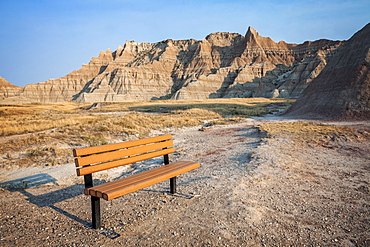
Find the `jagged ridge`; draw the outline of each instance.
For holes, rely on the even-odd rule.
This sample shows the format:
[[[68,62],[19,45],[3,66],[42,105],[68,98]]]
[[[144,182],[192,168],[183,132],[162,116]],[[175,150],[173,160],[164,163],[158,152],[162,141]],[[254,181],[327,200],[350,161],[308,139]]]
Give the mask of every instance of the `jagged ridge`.
[[[134,41],[127,42],[112,53],[109,49],[101,53],[80,69],[58,79],[52,79],[42,83],[26,85],[17,95],[19,101],[26,99],[33,102],[53,102],[66,101],[89,102],[164,99],[195,99],[229,97],[298,97],[311,81],[320,73],[337,49],[344,42],[338,41],[322,40],[300,44],[289,44],[281,41],[277,43],[270,39],[259,35],[251,26],[245,36],[233,33],[212,33],[202,40],[167,40],[156,43],[138,43]]]
[[[342,46],[338,50],[338,51],[321,72],[321,74],[316,77],[286,114],[287,116],[317,118],[324,118],[344,120],[355,120],[370,119],[370,72],[369,68],[370,64],[370,23],[354,35]]]

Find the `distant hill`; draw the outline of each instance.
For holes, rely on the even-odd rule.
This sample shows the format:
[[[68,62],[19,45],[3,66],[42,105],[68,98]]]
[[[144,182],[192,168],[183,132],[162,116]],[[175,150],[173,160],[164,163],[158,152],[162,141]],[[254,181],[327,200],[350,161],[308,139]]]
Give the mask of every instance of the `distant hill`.
[[[336,52],[322,71],[310,84],[303,93],[287,112],[286,116],[296,117],[319,118],[323,118],[345,120],[353,120],[370,119],[370,22],[361,30],[356,33],[346,42],[338,48]]]
[[[326,40],[308,41],[302,44],[289,44],[283,41],[275,42],[270,38],[260,36],[257,31],[250,27],[245,35],[224,32],[212,33],[202,40],[181,40],[175,41],[170,39],[155,43],[138,43],[134,41],[128,41],[115,51],[103,51],[80,69],[58,79],[52,79],[42,83],[30,84],[20,89],[13,95],[9,95],[1,102],[59,102],[66,101],[89,102],[116,101],[162,99],[195,99],[237,97],[272,97],[295,98],[300,96],[303,91],[321,72],[345,42]]]
[[[18,87],[12,84],[5,79],[1,77],[0,78],[0,100],[7,98],[16,96],[19,92],[21,89],[21,87]]]

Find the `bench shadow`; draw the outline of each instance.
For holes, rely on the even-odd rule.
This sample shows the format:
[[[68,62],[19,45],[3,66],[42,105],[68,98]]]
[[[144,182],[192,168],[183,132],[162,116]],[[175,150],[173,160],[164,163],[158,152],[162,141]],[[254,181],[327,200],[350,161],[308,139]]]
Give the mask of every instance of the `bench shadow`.
[[[71,186],[58,190],[39,195],[34,195],[27,191],[26,189],[50,183],[58,185],[57,180],[48,174],[44,173],[34,175],[1,183],[0,182],[0,187],[12,192],[16,191],[23,194],[23,195],[28,196],[26,200],[40,207],[48,207],[86,226],[92,225],[90,223],[54,205],[55,204],[80,195],[83,190],[84,186],[82,185],[75,185]]]
[[[0,187],[10,190],[14,191],[16,190],[29,188],[38,186],[44,184],[48,183],[52,183],[56,185],[58,185],[56,179],[49,175],[44,173],[40,173],[42,174],[38,174],[22,178],[9,181],[2,183],[0,183]]]
[[[70,199],[83,194],[84,186],[83,184],[78,184],[67,187],[40,195],[34,195],[26,190],[26,189],[50,183],[58,186],[57,180],[48,174],[44,173],[34,175],[1,183],[0,182],[0,187],[7,190],[11,192],[18,192],[28,197],[25,200],[39,207],[48,207],[54,210],[59,213],[64,215],[77,222],[84,226],[92,229],[92,223],[84,220],[75,215],[72,214],[55,205],[60,202]],[[121,235],[109,229],[102,227],[98,232],[103,235],[107,237],[112,239],[116,238]],[[98,179],[96,181],[94,178],[94,183],[97,184],[104,182]]]

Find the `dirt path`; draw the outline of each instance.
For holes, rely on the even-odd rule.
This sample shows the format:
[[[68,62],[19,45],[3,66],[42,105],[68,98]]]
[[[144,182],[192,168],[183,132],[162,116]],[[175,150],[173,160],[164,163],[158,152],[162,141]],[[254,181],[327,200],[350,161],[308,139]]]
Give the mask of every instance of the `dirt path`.
[[[172,160],[196,160],[202,163],[202,167],[179,177],[178,187],[180,193],[193,196],[191,200],[180,196],[170,196],[163,192],[168,190],[168,183],[162,183],[109,202],[102,201],[102,221],[105,228],[98,230],[90,229],[90,213],[89,198],[82,195],[83,184],[73,184],[77,181],[68,176],[67,183],[61,183],[47,172],[38,175],[37,180],[41,185],[27,189],[2,189],[0,203],[0,246],[24,246],[28,245],[53,246],[208,246],[305,246],[333,245],[342,246],[366,246],[370,245],[369,222],[370,218],[369,171],[369,158],[358,155],[365,150],[341,150],[337,148],[310,147],[296,146],[288,139],[265,139],[263,134],[251,125],[245,123],[241,125],[213,128],[203,132],[195,129],[174,132],[175,144],[179,153],[171,157]]]

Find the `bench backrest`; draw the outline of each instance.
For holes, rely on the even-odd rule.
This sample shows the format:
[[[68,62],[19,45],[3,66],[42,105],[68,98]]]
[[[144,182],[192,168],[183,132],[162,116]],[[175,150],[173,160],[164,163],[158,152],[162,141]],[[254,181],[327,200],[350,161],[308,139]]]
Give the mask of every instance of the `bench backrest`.
[[[73,151],[78,176],[85,175],[104,170],[141,161],[152,158],[172,153],[175,151],[173,146],[172,135],[163,135],[161,136],[155,137],[132,141],[85,148],[75,149]]]

